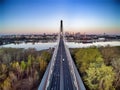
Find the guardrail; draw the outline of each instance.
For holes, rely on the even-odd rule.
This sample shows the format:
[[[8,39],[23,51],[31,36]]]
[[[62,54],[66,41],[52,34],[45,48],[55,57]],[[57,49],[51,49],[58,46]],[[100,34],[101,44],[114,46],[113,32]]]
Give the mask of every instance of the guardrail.
[[[74,82],[73,83],[75,87],[75,90],[86,90],[86,89],[81,78],[75,65],[72,58],[69,50],[67,46],[65,45],[65,48],[68,60],[69,60],[69,67],[71,71],[72,77],[70,78],[72,78]],[[65,44],[65,39],[64,38],[64,42]]]
[[[50,80],[52,75],[51,75],[53,71],[54,65],[56,58],[56,54],[58,50],[59,41],[60,37],[58,36],[57,46],[56,46],[51,59],[48,65],[44,75],[38,88],[38,90],[47,90],[48,86],[49,88]]]

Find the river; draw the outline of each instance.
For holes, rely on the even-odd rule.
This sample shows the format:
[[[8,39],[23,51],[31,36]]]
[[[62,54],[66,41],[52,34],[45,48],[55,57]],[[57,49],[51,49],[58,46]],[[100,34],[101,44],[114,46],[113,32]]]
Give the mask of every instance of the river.
[[[42,50],[52,48],[56,46],[58,44],[55,42],[49,42],[43,43],[40,42],[36,43],[32,44],[34,43],[27,43],[13,44],[9,44],[0,46],[0,48],[22,48],[26,49],[31,48],[35,48],[37,50]]]
[[[67,42],[66,45],[70,48],[85,48],[93,46],[95,46],[99,47],[104,46],[104,47],[109,45],[110,46],[120,46],[120,41],[108,41],[104,42],[100,42],[88,43],[82,44],[84,43],[79,43],[71,42]]]
[[[34,43],[27,43],[13,44],[9,44],[0,46],[0,48],[10,48],[8,47],[15,48],[25,48],[26,49],[31,48],[35,48],[37,50],[42,50],[52,48],[56,46],[57,44],[57,42],[47,42],[45,43],[40,42],[36,43],[32,44]],[[108,42],[101,42],[87,43],[86,44],[80,43],[70,42],[66,42],[66,45],[70,48],[84,48],[92,46],[99,46],[97,47],[104,46],[108,46],[106,45],[115,46],[120,46],[120,41],[110,41]]]

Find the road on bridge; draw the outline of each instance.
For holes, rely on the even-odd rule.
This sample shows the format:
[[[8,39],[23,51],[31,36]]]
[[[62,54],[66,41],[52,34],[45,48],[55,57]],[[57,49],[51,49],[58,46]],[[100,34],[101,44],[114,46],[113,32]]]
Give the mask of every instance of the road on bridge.
[[[66,54],[65,47],[62,37],[61,36],[58,48],[58,53],[57,51],[56,59],[55,63],[52,77],[51,82],[49,86],[49,89],[52,90],[74,90],[73,87],[73,82],[71,78],[71,75],[69,67],[68,60],[66,59],[68,59]]]
[[[63,28],[63,22],[61,19],[60,24],[60,32],[58,38],[59,42],[57,46],[58,47],[56,47],[51,60],[44,75],[40,85],[38,89],[39,90],[86,90],[81,78],[73,61],[69,51],[65,44],[64,45],[64,41],[63,37],[64,39]]]

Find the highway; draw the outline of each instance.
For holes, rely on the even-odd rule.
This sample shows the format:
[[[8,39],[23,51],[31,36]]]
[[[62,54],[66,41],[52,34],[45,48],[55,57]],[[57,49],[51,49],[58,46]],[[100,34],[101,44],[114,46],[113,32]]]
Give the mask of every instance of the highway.
[[[65,90],[74,90],[73,82],[71,78],[71,75],[69,67],[66,53],[64,43],[62,38],[61,36],[58,48],[58,53],[57,51],[56,59],[52,75],[52,77],[49,87],[50,90],[62,90],[60,89]]]

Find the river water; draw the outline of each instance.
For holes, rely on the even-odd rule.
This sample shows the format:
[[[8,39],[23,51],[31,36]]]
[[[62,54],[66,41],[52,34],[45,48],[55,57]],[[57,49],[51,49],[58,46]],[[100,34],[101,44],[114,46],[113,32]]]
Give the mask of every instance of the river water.
[[[40,42],[36,43],[32,44],[34,43],[27,43],[13,44],[9,44],[0,46],[1,49],[2,47],[5,48],[10,48],[8,47],[15,48],[25,48],[26,49],[31,48],[35,48],[37,50],[42,50],[52,48],[56,46],[57,44],[57,42],[47,42],[45,43]],[[115,46],[120,46],[120,41],[111,41],[109,42],[102,42],[88,43],[85,44],[81,43],[70,42],[66,42],[66,45],[70,48],[84,48],[92,46],[99,46],[97,47],[104,46],[108,46],[106,45]]]
[[[85,48],[93,46],[101,47],[102,46],[109,46],[107,45],[112,46],[120,46],[120,41],[109,41],[107,42],[100,42],[88,43],[84,44],[82,43],[68,42],[65,44],[70,48]]]
[[[56,46],[58,44],[55,42],[50,42],[44,43],[38,42],[40,43],[33,43],[35,44],[31,43],[27,43],[13,44],[9,44],[0,46],[1,49],[2,47],[5,48],[10,48],[8,47],[13,48],[22,48],[26,49],[31,48],[35,48],[37,50],[42,50],[52,48]]]

